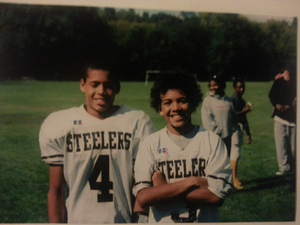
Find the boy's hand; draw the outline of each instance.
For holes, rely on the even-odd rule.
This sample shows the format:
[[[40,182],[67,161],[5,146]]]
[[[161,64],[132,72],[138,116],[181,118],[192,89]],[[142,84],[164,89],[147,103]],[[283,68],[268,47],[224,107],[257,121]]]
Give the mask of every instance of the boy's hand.
[[[252,105],[249,101],[244,108],[245,109],[243,109],[245,113],[251,112],[253,108],[252,109]]]
[[[251,144],[252,141],[251,136],[247,136],[247,139],[246,144]]]
[[[208,186],[207,179],[202,177],[198,177],[192,176],[194,177],[189,177],[185,179],[189,179],[189,181],[194,185],[190,185],[198,188],[207,188]]]
[[[275,106],[277,110],[281,112],[285,111],[285,110],[290,108],[290,106],[288,105],[284,105],[276,104],[276,106]]]
[[[154,173],[152,177],[153,186],[158,186],[164,184],[166,184],[167,183],[164,176],[161,172],[162,171],[158,170],[155,172]]]

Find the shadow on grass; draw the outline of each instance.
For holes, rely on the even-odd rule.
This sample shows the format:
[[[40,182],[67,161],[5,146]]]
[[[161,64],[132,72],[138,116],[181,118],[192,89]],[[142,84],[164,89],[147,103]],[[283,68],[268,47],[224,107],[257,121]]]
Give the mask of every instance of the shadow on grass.
[[[243,183],[244,189],[236,193],[243,193],[248,192],[259,191],[263,190],[270,189],[282,186],[287,186],[287,191],[291,192],[295,192],[295,174],[287,174],[289,175],[275,176],[245,181]]]

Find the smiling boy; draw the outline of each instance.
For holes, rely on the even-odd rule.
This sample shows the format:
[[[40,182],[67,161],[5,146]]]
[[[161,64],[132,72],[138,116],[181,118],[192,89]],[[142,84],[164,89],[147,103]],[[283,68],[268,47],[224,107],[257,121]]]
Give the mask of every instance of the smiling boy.
[[[142,143],[136,160],[135,169],[135,174],[136,182],[132,191],[136,196],[136,212],[144,210],[149,207],[149,223],[158,222],[166,223],[175,222],[215,222],[219,221],[217,207],[221,206],[225,198],[232,189],[232,174],[229,160],[224,143],[219,136],[210,131],[207,131],[198,126],[192,124],[191,115],[196,109],[202,98],[202,94],[195,78],[186,74],[177,72],[173,73],[167,73],[158,77],[151,90],[151,106],[167,121],[167,126],[159,131],[147,137]]]
[[[97,62],[92,62],[86,66],[84,74],[80,82],[80,89],[85,95],[85,104],[80,106],[52,113],[45,120],[41,127],[39,139],[42,160],[49,164],[48,218],[50,223],[59,223],[63,222],[74,223],[131,223],[132,207],[133,165],[140,141],[155,130],[148,116],[144,112],[113,104],[116,96],[120,90],[120,84],[111,68],[102,65]],[[68,187],[68,195],[65,205],[65,191]]]

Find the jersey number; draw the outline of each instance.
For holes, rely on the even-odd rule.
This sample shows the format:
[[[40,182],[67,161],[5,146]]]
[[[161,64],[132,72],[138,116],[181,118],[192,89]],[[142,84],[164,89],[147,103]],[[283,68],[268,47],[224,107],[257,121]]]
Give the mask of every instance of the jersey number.
[[[109,202],[113,201],[113,195],[108,192],[113,189],[113,184],[109,179],[109,156],[107,155],[100,155],[97,160],[89,179],[90,188],[93,190],[99,190],[102,192],[98,194],[98,202]],[[100,182],[96,181],[101,174],[101,180]]]
[[[196,221],[197,217],[196,214],[196,210],[198,209],[191,208],[188,213],[188,217],[182,217],[178,214],[172,214],[171,219],[176,223],[185,223],[192,222]]]

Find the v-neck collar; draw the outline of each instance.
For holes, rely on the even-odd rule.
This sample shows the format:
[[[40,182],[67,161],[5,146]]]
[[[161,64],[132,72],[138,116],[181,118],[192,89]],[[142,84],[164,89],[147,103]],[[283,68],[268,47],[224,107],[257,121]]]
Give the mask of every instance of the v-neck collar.
[[[163,138],[167,138],[172,145],[173,145],[172,148],[174,147],[175,148],[179,151],[182,152],[189,148],[190,145],[194,143],[192,142],[195,142],[196,136],[199,134],[200,126],[196,126],[197,128],[195,129],[197,129],[196,133],[192,139],[187,145],[187,146],[183,149],[172,140],[168,133],[167,128],[166,126],[163,132],[163,133],[165,137]]]
[[[112,119],[115,115],[119,114],[119,113],[122,109],[123,111],[124,105],[120,105],[118,109],[112,114],[108,117],[104,119],[100,119],[91,115],[92,114],[89,114],[85,108],[85,104],[82,104],[81,107],[82,112],[88,117],[89,117],[95,120],[96,121],[106,122]]]

